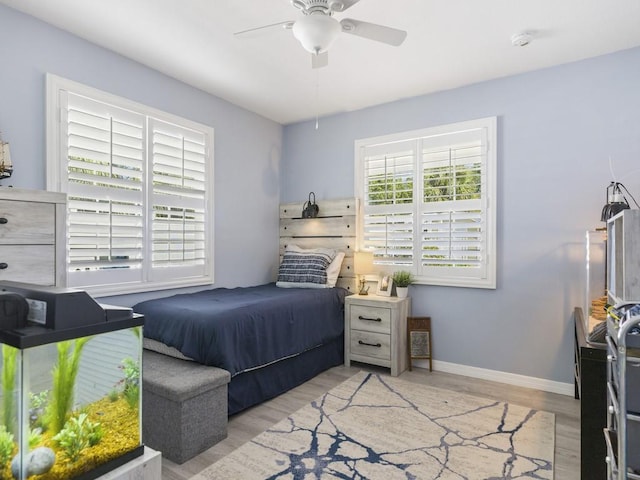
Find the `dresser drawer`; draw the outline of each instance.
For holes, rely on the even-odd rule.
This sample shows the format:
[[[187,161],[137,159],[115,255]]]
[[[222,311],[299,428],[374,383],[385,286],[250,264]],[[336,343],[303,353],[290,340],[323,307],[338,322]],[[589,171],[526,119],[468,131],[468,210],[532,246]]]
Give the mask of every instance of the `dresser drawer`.
[[[351,330],[351,343],[350,348],[352,356],[353,355],[365,356],[389,361],[391,357],[390,339],[390,335],[355,330]]]
[[[0,281],[13,281],[31,283],[43,285],[55,285],[55,247],[51,245],[0,245],[0,263],[6,264],[6,268],[0,269]]]
[[[370,332],[377,332],[389,335],[391,331],[391,310],[387,308],[356,305],[351,305],[351,311],[350,326],[352,330],[362,330]]]
[[[9,200],[0,200],[0,244],[53,244],[55,240],[55,205],[46,203],[13,201]]]

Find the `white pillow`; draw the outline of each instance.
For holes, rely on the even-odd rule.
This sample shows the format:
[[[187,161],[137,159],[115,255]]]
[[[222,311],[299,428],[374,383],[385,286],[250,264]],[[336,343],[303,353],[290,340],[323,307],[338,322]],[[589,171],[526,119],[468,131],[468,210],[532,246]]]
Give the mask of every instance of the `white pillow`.
[[[327,268],[327,287],[331,288],[335,287],[341,268],[342,263],[345,256],[345,252],[338,252],[335,257],[331,263]]]

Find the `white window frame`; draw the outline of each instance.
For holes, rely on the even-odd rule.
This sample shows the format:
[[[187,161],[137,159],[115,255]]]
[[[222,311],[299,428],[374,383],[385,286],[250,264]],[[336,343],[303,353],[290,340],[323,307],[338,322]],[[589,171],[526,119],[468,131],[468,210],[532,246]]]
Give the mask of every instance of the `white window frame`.
[[[68,286],[83,289],[95,296],[106,296],[211,284],[214,280],[214,217],[213,213],[214,185],[213,181],[214,159],[214,131],[212,127],[179,117],[127,99],[51,74],[46,75],[46,122],[47,190],[66,192],[68,173],[68,151],[63,122],[66,117],[66,99],[67,92],[145,117],[143,173],[142,187],[143,193],[143,228],[141,274],[132,276],[128,269],[89,272],[81,279],[83,275],[70,271],[69,256],[70,234],[67,230],[66,262]],[[156,121],[199,133],[205,141],[204,204],[204,264],[192,269],[184,266],[151,267],[152,237],[153,226],[152,185],[152,132],[148,126]]]
[[[381,254],[374,257],[375,270],[386,273],[402,270],[410,271],[414,275],[416,284],[496,289],[496,239],[497,233],[496,222],[497,200],[496,190],[497,176],[497,117],[483,118],[411,131],[356,140],[355,145],[355,195],[360,199],[357,226],[357,250],[366,250],[369,246],[365,240],[365,215],[388,215],[399,214],[412,215],[410,222],[412,230],[412,259],[404,261],[385,257]],[[481,259],[475,268],[425,268],[420,253],[423,247],[422,236],[419,228],[421,216],[433,208],[433,204],[420,201],[423,197],[422,166],[422,140],[432,141],[438,137],[447,139],[447,135],[459,135],[469,131],[479,131],[483,139],[482,167],[481,178],[481,199],[473,201],[475,209],[480,209],[484,228],[481,244]],[[392,153],[403,152],[401,158],[411,157],[413,177],[413,202],[409,205],[396,204],[392,205],[367,205],[365,175],[365,157],[369,151],[369,158],[387,150]],[[452,212],[464,210],[470,202],[464,201],[455,202],[435,202]],[[412,152],[405,156],[404,151]]]

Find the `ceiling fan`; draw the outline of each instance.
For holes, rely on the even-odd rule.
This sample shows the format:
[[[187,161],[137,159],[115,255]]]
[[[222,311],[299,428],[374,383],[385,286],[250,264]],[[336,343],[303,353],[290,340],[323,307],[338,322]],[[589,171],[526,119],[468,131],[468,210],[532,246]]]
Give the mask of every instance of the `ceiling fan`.
[[[302,12],[302,16],[296,21],[291,20],[249,29],[238,32],[234,35],[240,35],[268,28],[279,26],[292,30],[294,36],[308,52],[312,53],[312,68],[319,68],[328,65],[328,50],[338,36],[342,32],[381,42],[393,46],[400,46],[408,35],[406,31],[385,26],[348,18],[339,21],[332,15],[337,12],[343,12],[361,0],[290,0],[291,4]]]

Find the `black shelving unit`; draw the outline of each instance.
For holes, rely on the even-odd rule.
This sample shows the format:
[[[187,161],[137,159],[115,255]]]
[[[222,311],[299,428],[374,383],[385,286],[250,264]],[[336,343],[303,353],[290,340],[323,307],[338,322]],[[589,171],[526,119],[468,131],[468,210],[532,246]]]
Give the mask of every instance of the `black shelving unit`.
[[[604,433],[607,449],[607,475],[609,480],[640,480],[640,391],[638,387],[640,380],[640,316],[634,316],[622,320],[615,315],[609,315],[607,322],[608,365],[607,370],[607,424]]]
[[[580,400],[580,467],[582,480],[605,480],[607,476],[607,469],[604,459],[606,455],[606,444],[602,433],[607,424],[606,408],[607,404],[606,384],[607,378],[607,346],[588,342],[584,329],[583,310],[577,306],[574,311],[575,335],[574,351],[575,373],[575,398]]]

